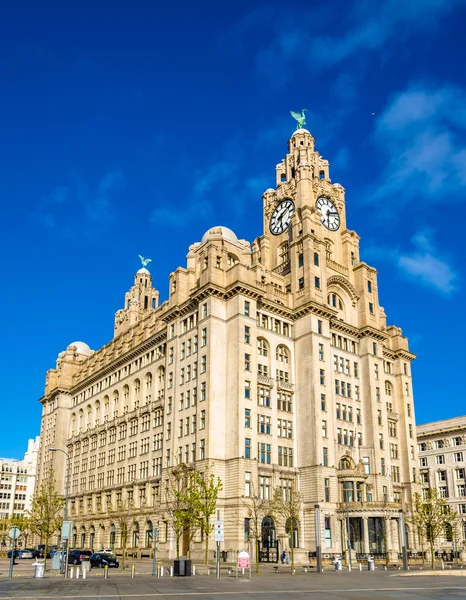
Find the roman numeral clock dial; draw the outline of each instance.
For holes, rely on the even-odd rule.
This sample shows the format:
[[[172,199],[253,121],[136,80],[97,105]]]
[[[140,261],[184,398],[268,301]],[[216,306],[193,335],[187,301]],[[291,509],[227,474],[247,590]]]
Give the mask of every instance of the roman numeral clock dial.
[[[332,201],[326,197],[323,196],[318,198],[316,202],[316,206],[321,216],[321,222],[325,227],[331,231],[337,231],[340,226],[340,216],[336,207]]]
[[[279,235],[283,233],[290,225],[292,216],[295,211],[295,206],[293,200],[286,198],[276,207],[270,219],[269,226],[270,232],[274,235]]]

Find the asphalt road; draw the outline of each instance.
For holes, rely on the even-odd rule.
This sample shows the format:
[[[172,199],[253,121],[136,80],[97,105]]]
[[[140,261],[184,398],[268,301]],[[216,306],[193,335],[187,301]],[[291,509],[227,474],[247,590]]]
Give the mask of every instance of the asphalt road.
[[[301,572],[296,574],[266,572],[258,575],[253,574],[251,580],[246,577],[235,578],[234,574],[229,575],[224,570],[220,579],[216,579],[214,575],[199,575],[187,578],[166,577],[160,578],[137,574],[133,580],[129,573],[111,571],[107,580],[103,578],[101,572],[93,571],[87,580],[65,580],[58,576],[48,574],[44,579],[33,579],[29,571],[21,575],[18,571],[13,579],[6,579],[8,574],[0,564],[0,598],[31,600],[65,599],[70,600],[81,598],[88,600],[157,600],[166,598],[170,600],[365,600],[449,600],[466,599],[466,573],[460,572],[455,577],[451,572],[445,571],[435,574],[428,571],[404,574],[394,571],[377,570],[373,572],[342,572],[326,571],[322,574]]]

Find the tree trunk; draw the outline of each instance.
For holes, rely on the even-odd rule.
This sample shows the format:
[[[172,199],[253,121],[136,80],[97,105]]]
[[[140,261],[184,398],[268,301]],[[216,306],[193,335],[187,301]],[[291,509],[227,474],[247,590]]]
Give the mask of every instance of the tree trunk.
[[[434,542],[432,538],[430,538],[429,543],[430,541],[431,559],[431,566],[433,570],[434,568],[435,563],[434,548]]]
[[[258,537],[256,537],[255,542],[255,559],[256,569],[255,571],[258,575],[259,571],[259,541]]]
[[[290,545],[291,559],[291,574],[294,574],[294,536],[293,519],[291,519],[291,541]]]
[[[46,573],[47,555],[49,539],[48,536],[45,541],[44,554],[44,574]]]
[[[126,535],[122,535],[122,540],[121,538],[122,544],[122,555],[121,566],[121,570],[124,570],[125,568],[125,557],[126,553],[127,537]]]
[[[179,559],[180,555],[180,551],[179,553],[180,547],[180,534],[176,534],[176,559]]]
[[[206,535],[205,533],[206,537],[205,551],[204,564],[208,565],[208,560],[209,542],[209,536],[207,532]]]

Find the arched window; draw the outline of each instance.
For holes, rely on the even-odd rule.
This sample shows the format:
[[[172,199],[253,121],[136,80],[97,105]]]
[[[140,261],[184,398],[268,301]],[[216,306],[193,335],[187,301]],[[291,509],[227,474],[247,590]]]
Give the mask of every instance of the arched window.
[[[123,398],[125,402],[126,403],[129,399],[129,387],[128,385],[124,385],[123,390]]]
[[[342,457],[339,463],[339,469],[342,470],[347,470],[352,468],[351,462],[349,458],[345,457]]]
[[[285,526],[285,530],[288,536],[289,547],[295,548],[299,548],[299,523],[296,519],[287,518]]]
[[[133,529],[132,546],[133,548],[137,548],[139,543],[139,523],[137,522],[136,521],[133,525]]]
[[[95,530],[94,526],[91,526],[90,528],[89,545],[91,549],[93,549],[95,544]]]
[[[135,379],[133,385],[134,392],[135,394],[139,394],[140,392],[140,381],[139,379]]]
[[[262,546],[266,548],[272,548],[275,544],[276,533],[275,530],[275,523],[272,517],[268,516],[265,516],[262,521],[261,534]]]
[[[86,530],[84,526],[83,526],[81,530],[81,548],[85,548],[86,546]]]
[[[78,432],[81,433],[83,432],[84,412],[83,409],[80,409],[79,414],[79,426]]]
[[[227,259],[227,263],[229,266],[233,266],[237,264],[238,263],[238,259],[235,255],[231,254],[228,254]]]
[[[72,413],[71,420],[71,436],[74,436],[76,433],[76,414],[74,413]]]
[[[283,345],[279,345],[276,350],[276,359],[280,362],[289,363],[289,355],[290,357],[289,351],[287,347]]]
[[[92,425],[91,420],[92,422],[92,410],[91,405],[87,405],[86,410],[86,429],[90,429]]]
[[[388,396],[392,396],[392,392],[393,388],[392,384],[388,381],[385,381],[385,394]]]
[[[100,423],[100,400],[96,400],[95,405],[95,426],[98,426]]]
[[[163,366],[160,366],[158,370],[158,380],[161,384],[162,383],[164,382],[165,374],[165,370]]]
[[[72,543],[73,547],[76,548],[77,544],[77,531],[76,527],[73,528]]]
[[[266,357],[268,356],[268,344],[266,340],[260,337],[257,341],[258,355]]]
[[[145,384],[146,390],[149,390],[151,388],[152,382],[152,375],[150,372],[146,374],[145,379]]]
[[[332,292],[333,293],[328,294],[327,301],[330,306],[339,310],[343,310],[345,308],[341,299],[337,294]]]

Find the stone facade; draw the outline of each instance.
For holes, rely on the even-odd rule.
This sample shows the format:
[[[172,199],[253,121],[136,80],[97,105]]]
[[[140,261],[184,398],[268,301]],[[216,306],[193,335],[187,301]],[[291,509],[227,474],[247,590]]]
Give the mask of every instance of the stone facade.
[[[46,451],[50,445],[67,449],[71,462],[71,515],[75,529],[75,546],[119,546],[119,532],[105,511],[118,499],[128,498],[135,504],[130,544],[143,554],[151,544],[151,525],[159,524],[158,548],[162,556],[173,556],[175,545],[167,514],[165,490],[168,470],[183,462],[201,469],[211,463],[224,484],[217,507],[225,524],[225,549],[236,551],[250,545],[245,497],[252,493],[269,499],[275,488],[297,487],[304,498],[296,535],[290,535],[286,524],[266,514],[260,544],[263,555],[276,560],[276,552],[295,544],[298,560],[316,549],[314,506],[320,504],[323,552],[342,553],[347,516],[350,522],[351,545],[357,553],[397,551],[399,509],[409,509],[416,482],[417,453],[410,363],[414,358],[400,328],[388,324],[379,300],[376,270],[359,259],[359,236],[346,227],[345,189],[330,180],[329,165],[314,148],[314,137],[302,128],[290,138],[286,156],[276,169],[276,187],[263,193],[263,234],[249,244],[224,227],[214,227],[188,249],[187,264],[169,275],[169,299],[160,305],[150,272],[144,267],[137,272],[123,308],[115,316],[115,338],[95,353],[80,341],[71,345],[58,358],[56,368],[47,373],[41,428],[47,433],[41,451],[42,474],[53,464],[63,490],[66,456]],[[204,545],[200,536],[194,540],[192,550],[201,554]],[[384,523],[388,523],[388,536],[383,535]]]
[[[423,491],[429,488],[438,488],[440,496],[445,498],[447,502],[458,515],[451,530],[446,531],[444,536],[438,540],[438,550],[443,551],[461,551],[464,559],[466,556],[466,415],[455,418],[433,422],[417,426],[417,436],[419,456],[420,480]]]
[[[34,493],[36,480],[38,461],[38,455],[40,444],[40,437],[33,439],[29,439],[27,449],[22,460],[0,458],[0,468],[1,472],[0,489],[0,518],[3,519],[12,516],[19,516],[26,515],[31,506],[32,497]]]

